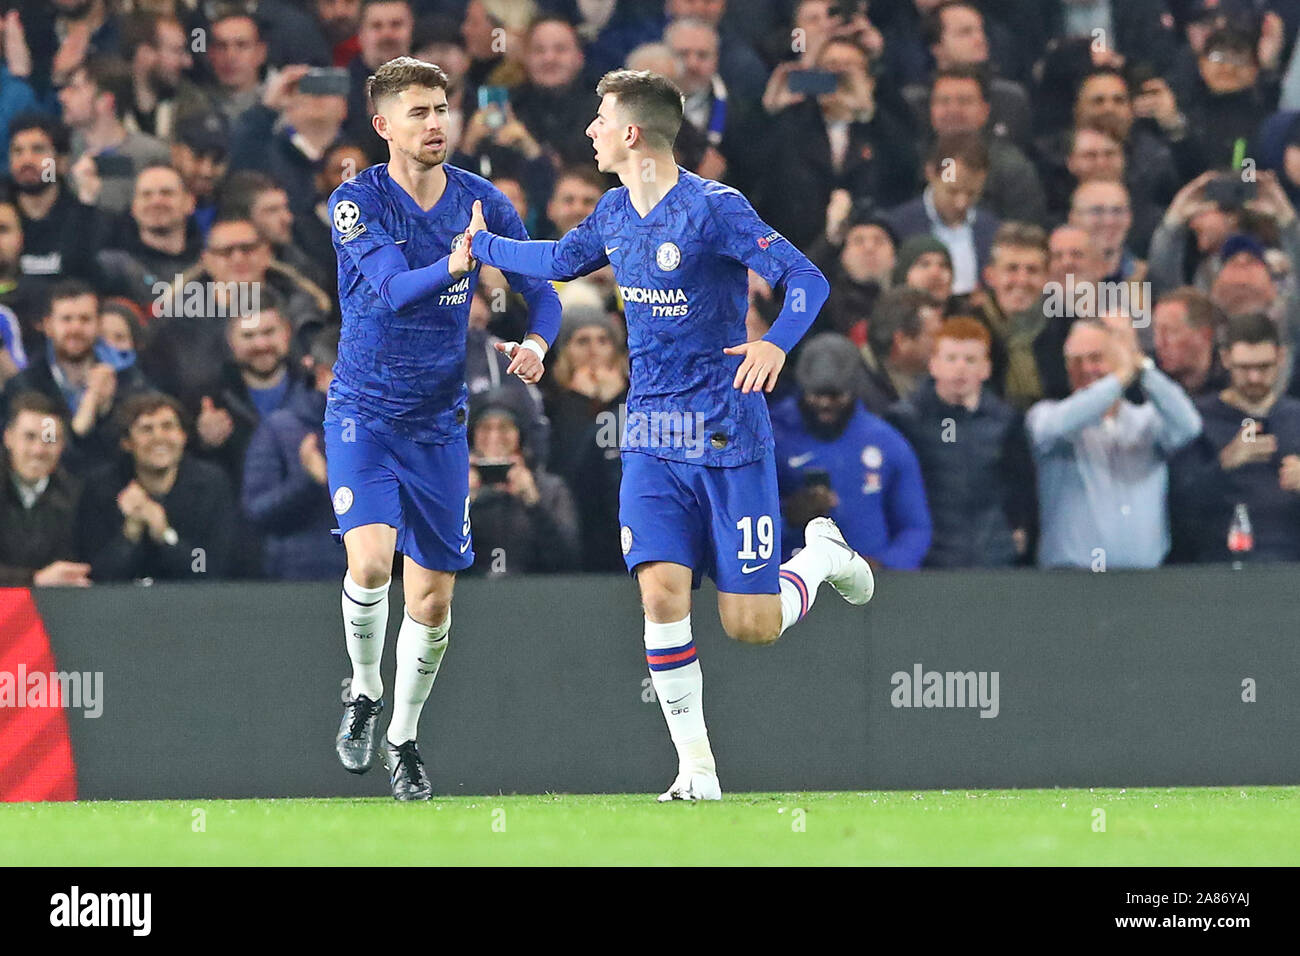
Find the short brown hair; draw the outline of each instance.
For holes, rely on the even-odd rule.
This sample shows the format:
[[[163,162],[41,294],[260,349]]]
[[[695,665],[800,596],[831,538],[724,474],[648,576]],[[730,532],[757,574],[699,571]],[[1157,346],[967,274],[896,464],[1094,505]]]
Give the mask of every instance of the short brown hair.
[[[953,133],[938,137],[929,153],[926,164],[928,169],[940,170],[945,160],[950,158],[961,163],[968,169],[979,172],[986,172],[990,169],[989,151],[983,139],[978,133]]]
[[[54,305],[58,302],[89,296],[95,299],[97,314],[99,309],[100,299],[99,293],[89,284],[79,279],[70,278],[57,280],[49,291],[46,301],[45,317],[52,315]]]
[[[978,88],[982,100],[986,103],[990,103],[990,81],[986,70],[970,65],[959,65],[936,70],[931,85],[932,92],[942,80],[966,81],[975,83]]]
[[[27,390],[17,393],[10,402],[5,423],[6,430],[14,426],[19,416],[25,412],[35,413],[43,418],[53,418],[60,422],[61,427],[66,424],[60,411],[52,399],[40,392],[32,390]]]
[[[412,86],[420,86],[432,89],[446,89],[449,81],[445,72],[439,66],[408,56],[400,56],[384,63],[366,80],[366,93],[372,107],[377,109],[379,101],[397,94]]]
[[[995,233],[991,246],[991,251],[994,255],[999,247],[1022,249],[1032,249],[1041,253],[1045,259],[1050,257],[1048,237],[1044,229],[1036,224],[1016,221],[1007,221],[1000,225]]]
[[[117,424],[121,434],[125,436],[136,421],[141,417],[152,414],[163,407],[173,409],[183,429],[188,430],[187,416],[184,408],[178,400],[162,392],[153,391],[138,393],[130,396],[123,403],[117,414]]]
[[[579,165],[573,165],[562,168],[556,176],[555,181],[556,187],[564,180],[577,180],[598,190],[603,193],[607,188],[607,181],[595,166]]]
[[[1192,286],[1182,286],[1171,291],[1160,297],[1156,302],[1157,306],[1169,302],[1182,304],[1186,311],[1186,324],[1195,329],[1216,329],[1223,324],[1211,299],[1204,293]]]
[[[991,347],[992,339],[989,330],[982,322],[968,315],[957,315],[944,320],[934,337],[932,352],[937,352],[940,340],[945,338],[963,341],[980,341],[988,351]]]
[[[620,69],[606,73],[598,83],[596,91],[599,96],[615,94],[620,109],[625,110],[646,137],[652,147],[663,149],[671,148],[683,122],[683,97],[681,91],[672,80],[655,73]]]

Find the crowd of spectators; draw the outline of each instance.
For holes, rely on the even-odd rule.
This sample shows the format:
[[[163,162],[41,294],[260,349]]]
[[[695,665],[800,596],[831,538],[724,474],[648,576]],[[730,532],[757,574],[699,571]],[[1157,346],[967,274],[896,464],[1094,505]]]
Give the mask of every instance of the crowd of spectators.
[[[326,200],[340,183],[387,156],[363,94],[367,74],[399,54],[433,61],[449,74],[451,162],[493,180],[537,238],[558,238],[583,219],[613,183],[597,172],[584,130],[596,110],[595,80],[620,65],[668,73],[686,95],[679,163],[744,191],[767,222],[810,256],[831,280],[831,296],[770,397],[788,556],[811,515],[830,513],[853,545],[879,567],[1150,568],[1169,562],[1300,560],[1300,293],[1295,268],[1300,251],[1300,0],[48,0],[15,0],[0,23],[0,407],[4,452],[0,497],[0,586],[197,578],[337,579],[346,563],[333,528],[320,423],[339,343],[339,309]],[[493,343],[524,334],[529,317],[498,271],[484,268],[472,305],[467,352],[475,570],[484,575],[618,569],[619,420],[630,377],[619,291],[609,267],[559,287],[566,318],[539,388],[514,380]],[[751,273],[748,328],[760,336],[780,307],[780,294]]]

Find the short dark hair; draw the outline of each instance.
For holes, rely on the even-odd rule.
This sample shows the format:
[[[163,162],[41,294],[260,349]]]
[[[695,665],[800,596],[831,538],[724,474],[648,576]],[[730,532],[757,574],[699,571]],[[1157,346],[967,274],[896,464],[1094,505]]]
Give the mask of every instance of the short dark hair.
[[[258,42],[264,42],[267,26],[247,5],[233,2],[226,2],[218,5],[211,15],[210,26],[214,27],[219,23],[234,19],[246,19],[252,23],[256,32]]]
[[[1281,337],[1276,323],[1266,315],[1259,313],[1253,313],[1230,318],[1227,323],[1223,337],[1223,349],[1228,350],[1236,343],[1256,344],[1269,343],[1281,348]]]
[[[1076,102],[1084,87],[1091,79],[1099,77],[1111,77],[1119,80],[1124,86],[1127,93],[1131,94],[1131,87],[1128,79],[1122,71],[1112,66],[1098,66],[1090,69],[1080,78],[1073,98]]]
[[[50,140],[56,155],[67,155],[70,149],[70,134],[67,126],[60,121],[44,113],[33,111],[26,111],[15,117],[8,126],[8,137],[10,144],[19,133],[37,129]]]
[[[255,170],[240,170],[230,175],[220,193],[219,216],[226,219],[250,219],[257,198],[264,193],[272,191],[287,191],[285,187],[265,174]]]
[[[922,25],[925,44],[927,49],[941,43],[944,29],[944,11],[958,7],[965,7],[979,13],[983,20],[983,15],[977,6],[968,0],[945,0],[924,16]]]
[[[141,46],[156,47],[159,27],[166,23],[174,24],[184,32],[185,26],[177,17],[167,13],[136,12],[126,16],[122,21],[121,32],[122,39],[120,45],[126,60],[132,60]]]
[[[34,413],[44,417],[51,417],[59,421],[62,425],[66,425],[62,413],[52,399],[40,392],[32,390],[28,390],[17,393],[10,401],[5,422],[5,429],[13,427],[21,413],[28,412]]]
[[[942,79],[976,82],[982,98],[987,104],[990,100],[990,80],[986,70],[972,65],[962,65],[940,69],[935,72],[931,87],[931,93]]]
[[[581,38],[574,23],[563,15],[552,13],[545,13],[534,18],[528,25],[524,38],[526,43],[531,42],[534,33],[540,27],[549,24],[557,24],[565,27],[581,47]]]
[[[1211,299],[1203,292],[1193,286],[1182,286],[1162,295],[1156,302],[1156,307],[1168,302],[1183,305],[1186,311],[1186,321],[1189,326],[1196,329],[1215,328],[1221,324],[1217,310]]]
[[[876,303],[868,322],[868,344],[876,358],[882,362],[887,358],[892,347],[895,331],[901,331],[907,338],[916,338],[922,330],[920,312],[926,308],[934,308],[940,305],[927,292],[903,286],[892,289],[882,294]]]
[[[445,72],[439,66],[408,56],[400,56],[383,63],[366,81],[366,94],[372,107],[377,108],[380,101],[415,86],[446,90],[449,81]]]
[[[256,324],[260,323],[262,314],[267,313],[273,314],[292,328],[293,323],[286,310],[286,298],[266,283],[261,283],[258,292],[258,299],[256,308],[235,310],[227,318],[226,322],[227,332],[234,323],[243,323],[250,319]]]
[[[1201,56],[1205,57],[1215,50],[1227,50],[1248,53],[1254,61],[1257,55],[1256,46],[1251,36],[1240,30],[1231,26],[1226,26],[1213,31],[1206,39]]]
[[[47,304],[45,314],[49,316],[55,303],[66,300],[86,296],[95,297],[97,310],[99,301],[99,293],[89,284],[80,279],[61,279],[51,287],[46,300]]]
[[[979,133],[953,133],[938,137],[929,152],[926,163],[927,167],[939,169],[945,159],[953,159],[960,162],[971,170],[987,172],[990,166],[988,147]]]
[[[124,400],[116,416],[116,423],[122,435],[127,434],[132,426],[139,418],[153,413],[164,407],[172,409],[183,427],[188,430],[188,417],[184,408],[178,400],[170,395],[157,391],[147,391],[134,394]]]
[[[410,0],[362,0],[360,11],[363,15],[367,8],[378,4],[389,3],[400,3],[408,7],[408,9],[413,9]]]
[[[607,184],[602,174],[594,166],[580,165],[571,165],[562,168],[555,178],[556,187],[562,181],[568,179],[576,179],[595,188],[602,193],[606,190]],[[499,178],[513,178],[519,181],[517,177],[512,177],[507,175]]]
[[[207,236],[203,244],[205,250],[210,245],[212,233],[217,226],[225,224],[240,223],[247,224],[256,231],[256,227],[249,215],[244,215],[230,210],[222,209],[210,225]],[[259,241],[263,241],[260,232],[258,235]]]
[[[114,114],[117,119],[121,119],[134,102],[134,82],[131,69],[127,62],[118,57],[105,55],[94,55],[87,59],[78,69],[84,70],[88,81],[94,86],[96,96],[106,93],[112,95],[114,102]]]
[[[646,137],[652,147],[663,149],[671,148],[681,127],[683,119],[683,96],[676,84],[668,78],[651,72],[620,69],[606,73],[598,83],[596,91],[599,96],[614,95],[620,109],[625,110]]]
[[[872,63],[872,56],[866,46],[854,37],[845,35],[835,36],[833,35],[826,40],[818,54],[818,62],[827,50],[834,45],[847,46],[853,48],[863,56],[867,69],[870,70]]]

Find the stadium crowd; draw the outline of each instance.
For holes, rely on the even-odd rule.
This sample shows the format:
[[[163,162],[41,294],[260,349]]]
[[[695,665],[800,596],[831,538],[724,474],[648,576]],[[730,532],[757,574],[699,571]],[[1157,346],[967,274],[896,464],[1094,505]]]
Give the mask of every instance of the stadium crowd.
[[[336,580],[344,570],[326,478],[321,421],[339,341],[338,295],[326,200],[342,181],[388,156],[366,109],[364,79],[385,60],[408,54],[439,64],[450,76],[452,163],[491,179],[512,201],[534,238],[558,238],[584,218],[611,183],[596,170],[584,130],[596,110],[595,80],[619,65],[669,74],[686,95],[679,163],[742,190],[769,224],[806,252],[831,279],[831,297],[770,397],[789,555],[810,516],[829,512],[858,551],[883,568],[1006,566],[1149,568],[1168,562],[1300,560],[1300,377],[1293,370],[1300,311],[1295,265],[1300,254],[1300,0],[185,0],[16,0],[0,22],[0,174],[0,377],[5,473],[0,492],[0,586],[223,577]],[[484,267],[472,308],[467,353],[475,570],[485,574],[619,570],[619,418],[630,380],[618,286],[609,267],[560,288],[565,317],[540,388],[510,378],[493,342],[522,338],[529,317],[499,272]],[[751,273],[748,327],[759,336],[780,308],[780,295]]]

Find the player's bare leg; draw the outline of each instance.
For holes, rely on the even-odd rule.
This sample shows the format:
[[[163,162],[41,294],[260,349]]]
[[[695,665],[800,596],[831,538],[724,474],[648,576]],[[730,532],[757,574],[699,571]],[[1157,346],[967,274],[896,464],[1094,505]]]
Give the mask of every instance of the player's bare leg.
[[[386,735],[385,748],[395,798],[401,800],[428,800],[432,792],[416,742],[418,720],[429,695],[447,647],[451,618],[451,605],[455,573],[425,569],[409,557],[404,558],[403,581],[405,608],[397,644],[397,667],[393,692],[393,715]]]
[[[770,644],[808,612],[814,602],[819,584],[828,581],[849,604],[865,605],[874,594],[874,578],[868,563],[849,546],[833,520],[827,517],[811,519],[805,529],[805,547],[781,567],[779,595],[718,592],[719,612],[724,629],[730,637],[745,643]]]
[[[671,562],[647,562],[636,568],[645,616],[644,640],[651,679],[679,758],[679,774],[668,790],[658,798],[662,802],[673,800],[718,800],[721,794],[704,720],[702,696],[702,673],[696,656],[690,623],[692,572],[690,568]]]
[[[368,524],[351,529],[344,534],[344,542],[348,558],[348,571],[343,581],[341,600],[346,644],[353,670],[352,677],[343,683],[344,714],[336,738],[336,751],[342,764],[349,772],[364,773],[372,766],[379,750],[378,718],[383,710],[383,687],[380,670],[389,610],[388,595],[397,530],[386,524]]]

